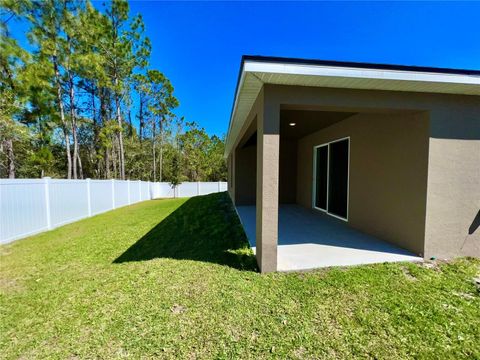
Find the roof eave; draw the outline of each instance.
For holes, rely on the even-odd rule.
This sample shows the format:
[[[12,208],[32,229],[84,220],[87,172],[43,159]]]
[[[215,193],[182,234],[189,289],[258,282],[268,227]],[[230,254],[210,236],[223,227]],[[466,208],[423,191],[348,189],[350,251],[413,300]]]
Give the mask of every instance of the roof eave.
[[[244,55],[241,62],[230,119],[225,148],[225,158],[230,153],[232,144],[236,139],[231,138],[242,87],[245,80],[246,74],[250,73],[262,76],[262,74],[277,74],[287,76],[295,76],[316,77],[328,79],[352,79],[358,82],[364,80],[381,82],[386,84],[396,82],[422,84],[439,84],[444,87],[444,91],[432,91],[439,93],[457,93],[451,90],[453,85],[464,85],[471,88],[473,86],[478,92],[472,95],[480,95],[480,71],[472,70],[438,68],[411,66],[360,63],[316,60],[268,57]],[[391,90],[386,85],[385,89],[375,87],[375,90]],[[368,87],[350,87],[354,89],[368,89]],[[296,86],[301,86],[301,84],[290,84]]]

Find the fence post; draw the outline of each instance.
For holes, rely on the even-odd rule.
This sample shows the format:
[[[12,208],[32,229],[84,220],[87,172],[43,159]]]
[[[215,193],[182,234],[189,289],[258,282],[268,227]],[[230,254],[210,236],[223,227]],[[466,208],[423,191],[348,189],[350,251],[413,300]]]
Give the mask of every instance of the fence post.
[[[115,192],[114,179],[111,179],[112,195],[112,209],[115,209]]]
[[[142,187],[141,180],[136,181],[138,182],[139,196],[139,202],[142,201]]]
[[[197,196],[200,195],[200,183],[201,182],[197,181]]]
[[[221,190],[221,183],[222,182],[218,181],[218,192],[222,191]]]
[[[47,229],[49,230],[52,228],[51,223],[50,203],[49,193],[50,177],[44,177],[44,182],[45,202],[45,207],[46,215]]]
[[[131,203],[130,194],[130,181],[129,179],[125,180],[127,181],[127,189],[128,205],[132,204]]]
[[[92,216],[91,203],[91,185],[90,178],[88,178],[86,179],[87,191],[87,203],[88,213],[88,217],[90,217]]]

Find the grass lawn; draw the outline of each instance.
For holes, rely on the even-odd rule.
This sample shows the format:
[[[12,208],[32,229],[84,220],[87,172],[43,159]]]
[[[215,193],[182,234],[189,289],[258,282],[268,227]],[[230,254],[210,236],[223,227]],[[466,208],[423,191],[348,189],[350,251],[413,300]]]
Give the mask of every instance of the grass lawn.
[[[480,295],[472,280],[480,271],[480,260],[462,259],[448,263],[428,264],[383,264],[345,268],[334,268],[305,273],[280,273],[261,275],[256,272],[255,262],[232,206],[225,193],[188,199],[158,200],[140,203],[65,226],[0,248],[0,358],[7,358],[172,358],[186,359],[205,358],[383,358],[438,358],[443,359],[480,358]]]

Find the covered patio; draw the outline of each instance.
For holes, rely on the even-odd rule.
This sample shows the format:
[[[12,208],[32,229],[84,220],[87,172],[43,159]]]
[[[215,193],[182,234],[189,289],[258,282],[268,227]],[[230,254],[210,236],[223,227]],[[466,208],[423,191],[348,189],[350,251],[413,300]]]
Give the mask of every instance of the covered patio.
[[[415,126],[426,127],[427,122],[423,114],[404,110],[386,109],[373,111],[369,109],[305,107],[281,104],[278,119],[278,143],[269,149],[268,155],[275,148],[278,152],[274,158],[259,159],[258,118],[252,120],[234,151],[235,159],[233,166],[233,199],[246,234],[258,258],[269,259],[273,271],[298,271],[324,267],[407,261],[420,261],[423,227],[420,221],[423,211],[424,197],[417,191],[424,186],[425,170],[417,170],[426,159],[426,135],[422,133],[415,137],[411,135]],[[267,186],[259,178],[260,173],[267,178],[276,173],[276,182]],[[269,244],[264,229],[277,233],[275,241]],[[259,210],[260,195],[270,204]],[[274,165],[279,167],[274,171],[269,167]],[[265,261],[260,268],[265,272]],[[256,228],[261,221],[264,227]],[[409,148],[403,145],[409,141]],[[259,160],[265,165],[259,167]]]
[[[291,204],[279,206],[279,219],[277,261],[277,271],[291,271],[308,270],[316,268],[336,266],[345,266],[389,262],[412,261],[422,261],[422,258],[406,250],[351,228],[342,221],[321,213],[306,209],[300,206]],[[238,206],[237,211],[251,246],[256,252],[256,217],[255,206]]]
[[[441,70],[370,64],[345,63],[276,58],[246,57],[242,63],[225,149],[228,167],[228,190],[250,241],[254,245],[260,271],[294,270],[395,261],[415,261],[432,257],[448,257],[478,253],[475,237],[467,231],[479,207],[471,199],[479,190],[471,186],[478,178],[472,171],[479,159],[472,157],[474,144],[466,141],[478,114],[476,99],[447,94],[471,94],[470,77]],[[435,135],[447,138],[440,144],[432,134],[433,129],[446,131]],[[459,176],[457,162],[466,173]],[[450,158],[448,168],[441,165]],[[458,117],[463,125],[456,126]],[[454,184],[457,192],[450,192]]]

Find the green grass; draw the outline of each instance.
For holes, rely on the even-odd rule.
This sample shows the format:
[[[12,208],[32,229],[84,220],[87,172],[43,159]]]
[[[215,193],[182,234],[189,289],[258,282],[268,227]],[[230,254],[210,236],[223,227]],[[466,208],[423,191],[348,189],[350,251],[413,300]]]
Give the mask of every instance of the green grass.
[[[204,358],[306,358],[439,358],[443,359],[480,358],[480,296],[472,280],[480,271],[480,260],[464,259],[427,266],[419,264],[384,264],[345,268],[335,268],[305,273],[280,273],[260,275],[230,202],[224,193],[195,198],[144,202],[65,226],[0,248],[0,358],[7,358],[171,358],[187,359]]]

